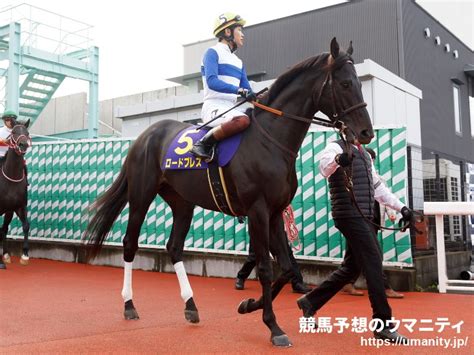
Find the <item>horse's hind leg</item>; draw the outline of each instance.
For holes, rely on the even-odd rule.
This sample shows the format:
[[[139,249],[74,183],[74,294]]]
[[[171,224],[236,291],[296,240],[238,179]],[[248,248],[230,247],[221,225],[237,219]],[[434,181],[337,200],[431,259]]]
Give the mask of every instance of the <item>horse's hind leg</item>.
[[[178,278],[182,298],[185,303],[185,319],[192,323],[199,323],[199,314],[193,298],[193,292],[189,282],[182,258],[185,240],[187,234],[189,230],[193,216],[194,209],[194,205],[184,200],[170,187],[164,187],[158,192],[168,204],[172,210],[173,216],[173,224],[170,237],[166,246]]]
[[[20,262],[22,265],[28,265],[29,261],[29,244],[28,242],[30,225],[27,218],[27,213],[26,206],[23,207],[16,211],[17,216],[19,217],[22,223],[22,227],[24,236],[23,249],[23,253],[21,257]]]
[[[129,192],[129,216],[126,234],[123,240],[124,254],[124,278],[122,292],[121,292],[124,302],[124,315],[125,319],[139,319],[139,317],[132,300],[133,296],[132,283],[132,277],[133,261],[138,248],[138,242],[140,229],[149,207],[156,194],[152,186],[149,186],[149,191],[145,191],[148,193],[141,193],[147,189],[145,188],[139,192],[132,189]]]
[[[2,241],[3,253],[2,258],[3,256],[3,260],[6,264],[11,263],[11,259],[10,254],[8,250],[7,241],[8,228],[11,221],[13,217],[13,212],[6,212],[4,216],[3,226],[0,230],[0,238]]]

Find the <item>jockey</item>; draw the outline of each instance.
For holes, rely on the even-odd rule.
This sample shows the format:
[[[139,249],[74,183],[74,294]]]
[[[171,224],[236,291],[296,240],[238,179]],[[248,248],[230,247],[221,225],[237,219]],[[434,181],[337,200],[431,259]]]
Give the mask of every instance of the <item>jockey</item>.
[[[218,39],[218,43],[206,51],[202,60],[201,71],[203,77],[204,95],[204,101],[202,109],[202,120],[207,122],[234,106],[239,96],[251,101],[257,99],[251,88],[242,62],[234,53],[236,49],[242,47],[244,43],[244,36],[242,29],[246,22],[239,15],[232,13],[224,13],[215,21],[214,34]],[[195,143],[191,151],[195,155],[203,158],[207,161],[212,161],[214,154],[213,147],[217,142],[242,131],[250,125],[250,118],[242,111],[236,108],[232,110],[212,123],[212,128],[199,142]]]
[[[17,123],[17,115],[15,111],[11,110],[7,110],[2,114],[2,119],[4,123],[4,127],[0,127],[0,163],[4,159],[9,147],[8,137],[10,136],[13,128]],[[26,162],[24,159],[24,169],[27,186],[29,185],[28,178],[28,172]]]
[[[13,128],[16,124],[17,115],[15,111],[11,110],[7,110],[3,113],[2,118],[4,125],[3,127],[0,127],[0,160],[4,158],[9,147],[9,144],[7,139],[11,133]]]

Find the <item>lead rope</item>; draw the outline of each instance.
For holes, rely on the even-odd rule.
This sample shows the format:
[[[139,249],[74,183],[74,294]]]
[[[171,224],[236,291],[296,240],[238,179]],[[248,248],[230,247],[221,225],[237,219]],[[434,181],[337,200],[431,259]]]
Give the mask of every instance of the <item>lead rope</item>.
[[[283,214],[284,226],[288,241],[289,241],[291,246],[294,251],[301,251],[301,242],[299,236],[299,232],[295,221],[294,214],[291,204],[284,209]],[[295,246],[295,240],[297,243]]]
[[[345,187],[349,194],[353,204],[356,208],[360,215],[368,222],[373,225],[382,230],[401,231],[405,231],[412,223],[408,222],[401,227],[397,228],[386,227],[373,222],[373,221],[366,216],[364,214],[357,202],[353,189],[352,172],[352,168],[353,158],[349,167],[343,168],[344,176]],[[346,149],[349,149],[350,155],[353,156],[353,152],[351,148],[349,143],[343,138],[342,139],[346,145]],[[362,157],[367,170],[368,168],[365,161]],[[359,149],[359,153],[361,153]]]

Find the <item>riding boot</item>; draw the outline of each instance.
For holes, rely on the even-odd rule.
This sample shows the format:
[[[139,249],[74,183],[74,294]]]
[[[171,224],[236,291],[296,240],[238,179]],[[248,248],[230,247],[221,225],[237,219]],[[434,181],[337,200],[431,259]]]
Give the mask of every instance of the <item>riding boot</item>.
[[[214,148],[215,144],[219,141],[215,138],[214,133],[221,127],[219,126],[212,129],[207,132],[205,136],[201,138],[198,142],[194,143],[194,144],[190,152],[196,156],[202,158],[207,162],[211,162],[213,160],[215,151]]]
[[[210,130],[202,139],[193,145],[191,152],[195,155],[202,158],[207,162],[211,162],[214,158],[215,149],[214,148],[216,143],[224,139],[234,135],[246,129],[250,125],[250,120],[248,116],[242,115],[243,116],[238,116],[227,122]]]

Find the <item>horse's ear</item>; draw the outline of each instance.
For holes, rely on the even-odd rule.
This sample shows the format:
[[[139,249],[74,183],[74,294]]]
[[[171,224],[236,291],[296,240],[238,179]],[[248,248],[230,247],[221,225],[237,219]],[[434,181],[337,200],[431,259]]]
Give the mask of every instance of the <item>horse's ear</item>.
[[[24,124],[25,128],[28,128],[30,123],[30,119],[28,119]]]
[[[346,52],[349,56],[352,56],[353,52],[352,40],[351,42],[350,40],[350,44]]]
[[[336,37],[334,37],[331,42],[330,47],[330,52],[332,56],[334,59],[338,57],[339,55],[339,45],[336,39]]]

